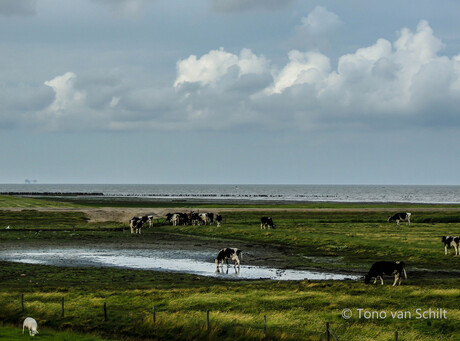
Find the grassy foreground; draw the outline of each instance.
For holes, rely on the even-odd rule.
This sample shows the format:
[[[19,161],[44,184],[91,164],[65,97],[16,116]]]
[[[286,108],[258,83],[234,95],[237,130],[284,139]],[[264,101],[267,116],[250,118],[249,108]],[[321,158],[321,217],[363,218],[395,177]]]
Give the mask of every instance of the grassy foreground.
[[[264,340],[264,314],[267,319],[267,338],[274,340],[319,340],[328,321],[338,340],[394,340],[394,333],[398,329],[400,340],[459,340],[460,320],[460,257],[445,256],[439,237],[445,234],[460,234],[460,211],[439,211],[427,206],[415,214],[411,227],[386,223],[389,213],[371,209],[364,213],[342,209],[314,212],[294,211],[268,212],[258,205],[258,211],[225,212],[223,227],[209,226],[169,226],[160,218],[153,229],[146,229],[142,236],[132,236],[121,232],[125,224],[115,222],[91,224],[81,211],[35,211],[32,205],[21,211],[0,210],[0,226],[14,224],[14,230],[0,229],[0,244],[6,246],[24,245],[39,246],[44,243],[83,245],[90,243],[120,243],[126,240],[154,241],[158,233],[190,235],[229,241],[236,240],[289,250],[287,256],[292,267],[315,267],[327,269],[350,269],[363,274],[374,260],[405,260],[409,277],[400,287],[392,288],[387,277],[385,286],[365,284],[361,281],[227,281],[190,275],[161,273],[149,271],[102,268],[61,268],[50,266],[0,262],[0,337],[9,340],[30,339],[19,326],[26,315],[35,317],[44,331],[33,338],[45,340],[97,340],[106,338],[129,340]],[[261,215],[271,215],[278,227],[274,230],[260,230],[259,221]],[[343,309],[350,309],[353,316],[349,320],[342,317]],[[210,317],[210,329],[205,328],[207,310]],[[107,321],[104,320],[103,304],[107,305]],[[65,314],[62,318],[62,297],[65,302]],[[24,297],[24,312],[21,306],[22,293]],[[445,317],[435,313],[446,310]],[[18,208],[25,204],[18,198]],[[155,322],[152,314],[155,305]]]
[[[361,282],[305,281],[286,282],[258,281],[226,281],[189,275],[157,273],[149,271],[79,268],[59,268],[44,266],[1,263],[0,304],[0,320],[9,325],[17,325],[27,316],[38,317],[39,325],[51,329],[94,333],[103,337],[122,338],[128,340],[155,339],[170,340],[199,340],[208,338],[206,327],[206,311],[210,310],[210,339],[229,340],[263,340],[263,321],[266,314],[268,333],[271,339],[292,340],[318,340],[325,327],[325,322],[330,321],[333,332],[342,340],[391,340],[395,330],[399,330],[400,340],[457,340],[460,323],[460,309],[458,303],[460,293],[459,280],[411,281],[400,287],[366,285]],[[424,312],[433,309],[446,309],[446,318],[417,318],[416,309]],[[359,310],[385,312],[386,318],[359,318]],[[351,309],[353,317],[347,321],[341,317],[342,309]],[[391,312],[406,312],[405,318],[391,318]],[[61,304],[65,297],[65,317],[61,316]],[[107,305],[107,321],[104,321],[103,304]],[[21,294],[24,294],[24,312],[21,311]],[[153,321],[153,308],[155,304],[156,322]]]

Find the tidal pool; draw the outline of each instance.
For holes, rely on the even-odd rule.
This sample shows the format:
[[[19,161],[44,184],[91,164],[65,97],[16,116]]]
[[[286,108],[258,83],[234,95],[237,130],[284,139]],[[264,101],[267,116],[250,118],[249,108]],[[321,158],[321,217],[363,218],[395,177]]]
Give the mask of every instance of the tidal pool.
[[[244,265],[245,258],[251,257],[243,253],[242,265],[239,271],[235,270],[232,263],[228,268],[224,266],[223,271],[216,272],[216,267],[214,262],[215,252],[205,251],[175,250],[119,249],[58,248],[54,249],[0,250],[0,260],[33,264],[38,264],[62,266],[117,267],[121,268],[138,269],[193,274],[212,277],[242,279],[300,280],[333,280],[358,279],[360,276],[303,270],[280,269],[258,266]]]

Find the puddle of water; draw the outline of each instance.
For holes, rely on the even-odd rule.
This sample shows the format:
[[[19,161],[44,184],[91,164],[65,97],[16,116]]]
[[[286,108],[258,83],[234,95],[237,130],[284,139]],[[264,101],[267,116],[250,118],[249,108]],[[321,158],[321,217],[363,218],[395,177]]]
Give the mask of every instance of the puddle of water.
[[[356,276],[301,270],[288,270],[257,266],[250,266],[242,265],[239,271],[236,271],[232,265],[228,268],[224,266],[223,271],[217,272],[214,262],[215,252],[197,251],[183,251],[132,249],[100,249],[94,250],[74,248],[70,249],[51,249],[17,250],[0,251],[0,260],[25,263],[64,266],[89,266],[98,267],[102,266],[184,273],[223,278],[256,279],[289,280],[333,280],[358,279]]]

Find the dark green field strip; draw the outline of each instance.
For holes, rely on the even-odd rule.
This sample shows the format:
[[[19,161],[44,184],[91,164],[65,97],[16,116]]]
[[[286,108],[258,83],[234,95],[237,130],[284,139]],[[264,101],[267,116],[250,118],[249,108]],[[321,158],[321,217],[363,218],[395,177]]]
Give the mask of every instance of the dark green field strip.
[[[419,279],[409,278],[399,287],[366,285],[362,282],[350,281],[339,282],[329,281],[227,281],[190,275],[172,274],[133,270],[101,268],[58,268],[50,266],[16,264],[1,262],[0,267],[0,322],[17,326],[25,316],[34,316],[43,328],[97,333],[102,336],[123,339],[143,340],[153,337],[170,340],[195,340],[208,339],[205,327],[206,311],[210,311],[210,340],[263,340],[263,315],[267,316],[268,331],[274,340],[318,340],[327,320],[340,340],[390,340],[395,330],[400,330],[401,340],[456,340],[456,332],[460,326],[460,310],[456,298],[460,297],[460,280]],[[447,312],[447,319],[441,320],[389,319],[381,320],[367,320],[354,317],[345,321],[341,316],[341,311],[346,308],[351,309],[356,315],[356,309],[395,311],[411,311],[414,315],[415,309],[444,308]],[[61,317],[61,298],[65,298],[65,317]],[[107,305],[108,319],[104,322],[103,303]],[[21,294],[23,294],[25,311],[21,312]],[[153,323],[153,304],[156,309],[156,324]]]

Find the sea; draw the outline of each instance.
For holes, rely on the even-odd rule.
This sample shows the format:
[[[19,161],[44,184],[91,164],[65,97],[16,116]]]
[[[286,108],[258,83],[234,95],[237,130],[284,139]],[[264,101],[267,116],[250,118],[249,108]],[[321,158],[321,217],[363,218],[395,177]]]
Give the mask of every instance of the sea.
[[[273,185],[225,184],[221,185],[203,184],[70,184],[47,184],[31,183],[29,184],[0,184],[0,194],[11,194],[35,196],[40,195],[69,196],[89,196],[94,197],[117,198],[129,197],[134,198],[173,199],[233,200],[256,201],[297,202],[391,203],[460,204],[460,186],[441,185]]]

